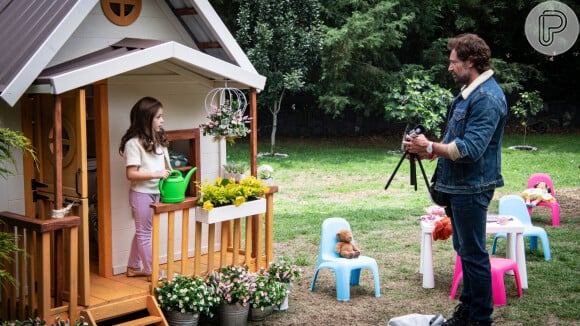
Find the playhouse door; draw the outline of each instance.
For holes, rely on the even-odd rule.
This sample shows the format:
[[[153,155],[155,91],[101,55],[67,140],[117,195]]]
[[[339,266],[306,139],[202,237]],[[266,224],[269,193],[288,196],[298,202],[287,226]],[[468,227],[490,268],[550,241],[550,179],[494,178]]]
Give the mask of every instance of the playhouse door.
[[[62,151],[63,155],[62,168],[62,185],[63,197],[86,198],[88,189],[87,182],[87,164],[86,153],[87,149],[86,138],[86,115],[84,89],[79,89],[60,95],[62,108]],[[38,181],[47,186],[37,189],[41,192],[54,193],[54,182],[55,178],[54,171],[55,155],[54,138],[54,95],[41,95],[41,104],[39,108],[37,123],[35,123],[36,133],[41,141],[37,146],[40,162],[40,171]]]
[[[62,110],[62,188],[64,202],[61,207],[65,207],[72,202],[76,202],[69,214],[81,217],[81,224],[79,228],[79,304],[88,305],[89,265],[89,207],[87,197],[88,190],[87,171],[87,156],[85,89],[78,89],[60,95]],[[54,201],[55,181],[54,108],[54,95],[36,95],[34,99],[36,103],[32,106],[34,125],[33,130],[34,134],[33,142],[38,151],[39,165],[39,171],[35,177],[36,181],[33,198],[36,202],[36,214],[40,219],[50,218],[55,205]]]

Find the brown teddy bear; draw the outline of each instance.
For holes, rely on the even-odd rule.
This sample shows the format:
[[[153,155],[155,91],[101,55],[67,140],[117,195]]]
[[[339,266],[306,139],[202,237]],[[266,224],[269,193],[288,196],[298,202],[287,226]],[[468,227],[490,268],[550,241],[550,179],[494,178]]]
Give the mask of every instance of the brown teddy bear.
[[[340,229],[337,234],[338,243],[336,245],[335,250],[341,257],[348,258],[355,258],[359,257],[360,253],[359,248],[351,241],[353,240],[351,231],[344,229]]]

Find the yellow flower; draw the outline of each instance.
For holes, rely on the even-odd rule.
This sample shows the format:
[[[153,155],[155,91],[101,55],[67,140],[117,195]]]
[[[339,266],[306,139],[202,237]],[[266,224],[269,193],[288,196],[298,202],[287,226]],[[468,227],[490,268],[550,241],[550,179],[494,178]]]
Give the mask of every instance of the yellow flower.
[[[235,199],[234,204],[237,207],[244,203],[246,200],[243,196],[239,196]]]
[[[208,200],[203,203],[203,208],[208,211],[211,211],[214,207],[215,206],[211,203],[212,202]]]

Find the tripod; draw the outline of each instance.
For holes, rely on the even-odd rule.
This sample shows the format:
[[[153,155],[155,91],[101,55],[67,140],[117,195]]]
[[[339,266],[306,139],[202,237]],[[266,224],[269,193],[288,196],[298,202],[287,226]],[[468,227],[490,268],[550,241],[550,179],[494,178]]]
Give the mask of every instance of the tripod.
[[[408,154],[410,165],[410,185],[414,186],[415,191],[417,191],[416,163],[417,161],[420,168],[427,188],[430,193],[431,191],[427,176],[421,161],[418,156],[418,155],[414,153],[410,153],[406,150],[403,154],[401,158],[388,181],[384,189],[387,190],[387,189],[392,181],[401,164]]]

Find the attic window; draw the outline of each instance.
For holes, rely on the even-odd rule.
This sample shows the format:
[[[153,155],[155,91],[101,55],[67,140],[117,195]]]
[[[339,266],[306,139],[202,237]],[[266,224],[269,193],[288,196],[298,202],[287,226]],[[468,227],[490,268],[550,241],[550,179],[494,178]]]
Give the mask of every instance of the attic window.
[[[131,24],[139,17],[142,5],[142,0],[101,0],[101,5],[103,12],[108,19],[113,23],[120,26],[127,26]]]

